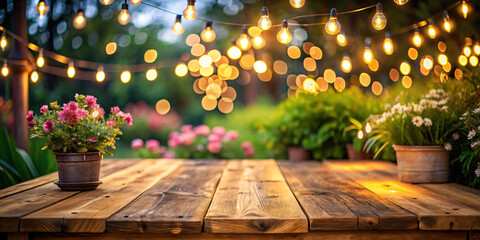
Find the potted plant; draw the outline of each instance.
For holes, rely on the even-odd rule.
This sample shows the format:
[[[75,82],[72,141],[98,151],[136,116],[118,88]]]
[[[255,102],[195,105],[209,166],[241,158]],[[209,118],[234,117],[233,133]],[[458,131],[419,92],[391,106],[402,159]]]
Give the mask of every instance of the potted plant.
[[[392,144],[395,151],[398,167],[398,176],[401,181],[415,183],[432,183],[447,182],[449,177],[449,151],[452,147],[449,141],[458,119],[453,111],[450,110],[448,104],[450,97],[443,89],[431,89],[420,101],[404,104],[398,103],[394,105],[385,112],[379,115],[372,116],[370,120],[373,124],[372,137],[366,142],[366,148],[369,149],[379,141],[384,143],[378,150],[376,156],[385,147]]]
[[[371,133],[372,129],[370,123],[363,124],[359,121],[353,118],[348,118],[352,124],[344,130],[345,134],[351,131],[356,131],[356,137],[352,139],[352,143],[347,143],[346,148],[349,161],[350,160],[372,159],[372,155],[370,151],[365,151],[364,146],[366,141],[369,137],[369,133]]]
[[[92,190],[97,188],[99,184],[100,164],[103,154],[113,155],[108,150],[109,147],[115,149],[115,142],[118,138],[117,136],[122,134],[119,128],[126,123],[130,127],[133,122],[131,115],[123,112],[117,107],[111,108],[111,114],[106,120],[104,117],[104,111],[97,103],[95,97],[76,94],[75,100],[60,106],[55,102],[42,106],[40,110],[41,116],[34,116],[33,111],[29,111],[26,117],[29,125],[31,138],[42,138],[47,140],[43,149],[50,149],[56,156],[59,180],[54,182],[63,190]]]

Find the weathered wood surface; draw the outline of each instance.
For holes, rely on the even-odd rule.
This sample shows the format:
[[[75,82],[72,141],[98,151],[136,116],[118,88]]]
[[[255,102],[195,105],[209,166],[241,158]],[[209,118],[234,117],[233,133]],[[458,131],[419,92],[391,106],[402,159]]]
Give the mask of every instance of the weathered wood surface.
[[[361,230],[384,229],[417,229],[417,219],[415,215],[395,205],[376,194],[375,194],[354,182],[338,176],[325,166],[318,162],[313,162],[301,164],[289,162],[280,163],[281,168],[290,187],[297,198],[309,219],[311,230]]]
[[[421,185],[415,185],[401,182],[397,180],[395,168],[394,164],[369,161],[350,162],[338,161],[326,161],[324,164],[343,177],[348,179],[352,179],[369,190],[402,208],[416,214],[419,221],[419,228],[422,230],[476,230],[480,229],[480,209],[473,208],[464,204],[459,197],[453,196],[446,196],[444,191],[438,189],[445,189],[440,184],[435,191],[431,191]]]
[[[152,233],[170,233],[174,234],[187,233],[200,233],[202,230],[204,216],[209,206],[225,164],[225,161],[185,161],[176,171],[164,178],[120,211],[115,214],[107,220],[107,232]]]
[[[290,190],[277,164],[272,160],[264,160],[260,161],[250,160],[245,160],[241,161],[228,161],[224,170],[211,204],[205,217],[204,230],[211,233],[296,233],[308,231],[308,222],[306,217],[294,196]]]

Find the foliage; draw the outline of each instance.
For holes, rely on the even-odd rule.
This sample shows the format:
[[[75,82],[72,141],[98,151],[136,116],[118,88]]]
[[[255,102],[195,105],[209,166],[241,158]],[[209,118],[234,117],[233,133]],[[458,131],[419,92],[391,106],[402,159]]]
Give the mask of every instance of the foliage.
[[[47,140],[44,149],[48,148],[53,152],[62,152],[79,153],[93,151],[98,151],[104,154],[111,154],[107,149],[108,147],[115,148],[115,140],[118,139],[117,135],[121,135],[120,127],[125,124],[131,126],[133,122],[131,115],[123,112],[117,107],[111,108],[111,113],[108,119],[104,119],[104,111],[96,102],[96,98],[92,96],[87,96],[76,94],[75,101],[71,101],[61,107],[56,102],[52,102],[49,106],[45,105],[40,108],[41,116],[33,117],[33,111],[29,111],[26,117],[30,128],[32,138],[38,137]]]

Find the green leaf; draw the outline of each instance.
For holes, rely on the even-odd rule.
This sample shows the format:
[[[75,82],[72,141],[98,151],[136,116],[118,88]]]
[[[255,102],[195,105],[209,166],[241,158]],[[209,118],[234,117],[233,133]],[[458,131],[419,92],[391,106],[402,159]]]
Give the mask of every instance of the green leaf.
[[[32,177],[34,178],[39,176],[38,172],[30,157],[25,151],[21,149],[17,149],[18,154],[20,155],[20,160],[21,158],[29,170]]]
[[[0,167],[1,167],[7,170],[12,174],[14,175],[12,176],[18,179],[21,179],[20,175],[15,169],[15,168],[2,159],[0,159]]]

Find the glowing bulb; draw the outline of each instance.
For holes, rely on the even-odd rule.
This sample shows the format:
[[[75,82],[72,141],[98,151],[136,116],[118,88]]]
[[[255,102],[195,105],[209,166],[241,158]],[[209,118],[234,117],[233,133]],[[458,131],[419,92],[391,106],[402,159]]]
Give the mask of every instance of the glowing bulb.
[[[118,17],[118,22],[122,25],[127,25],[125,24],[129,23],[131,17],[130,16],[128,9],[128,4],[126,3],[122,3],[122,9]]]
[[[477,56],[471,56],[469,59],[469,61],[471,65],[471,66],[476,67],[478,65],[478,61],[479,61]]]
[[[40,17],[42,17],[48,13],[49,11],[49,7],[46,3],[45,0],[39,0],[39,1],[36,7],[36,10]]]
[[[305,0],[290,0],[290,3],[292,7],[296,8],[300,8],[304,6],[305,2]]]
[[[436,31],[434,26],[433,25],[432,21],[429,18],[428,25],[428,35],[430,38],[431,39],[435,39],[436,37]]]
[[[126,70],[122,72],[120,78],[121,78],[121,82],[126,83],[128,83],[130,81],[131,77],[131,73],[127,70]]]
[[[9,74],[9,70],[6,62],[4,62],[4,64],[1,70],[2,75],[5,77]]]
[[[141,2],[141,0],[130,0],[131,4],[136,5],[140,4]]]
[[[291,42],[292,38],[292,36],[288,29],[288,23],[286,19],[284,19],[282,23],[282,26],[280,31],[278,32],[276,37],[278,42],[282,43],[283,44],[287,44]]]
[[[461,9],[463,16],[466,20],[468,13],[468,10],[469,12],[468,6],[465,0],[462,1]]]
[[[184,18],[188,20],[195,20],[193,19],[197,18],[197,11],[196,11],[194,6],[195,2],[195,0],[188,0],[187,7],[184,9],[183,14]]]
[[[370,64],[372,61],[374,57],[373,58],[373,53],[370,48],[370,38],[367,37],[365,40],[365,47],[363,55],[363,59],[365,63]]]
[[[252,44],[253,48],[258,49],[260,49],[264,47],[266,43],[262,36],[260,35],[255,37],[252,40]]]
[[[75,70],[73,62],[71,62],[68,64],[67,75],[69,78],[73,78],[75,75]]]
[[[399,5],[403,5],[407,3],[409,0],[394,0],[395,3]]]
[[[393,45],[393,41],[391,40],[390,35],[387,31],[385,34],[385,38],[383,46],[384,50],[384,51],[387,55],[391,55],[392,54],[394,49]]]
[[[94,110],[91,115],[93,115],[91,116],[95,118],[99,116],[99,111],[98,110]]]
[[[0,39],[0,46],[2,50],[3,51],[4,51],[7,45],[7,41],[5,33],[5,32],[4,30]]]
[[[411,67],[409,63],[405,61],[401,63],[400,66],[400,72],[404,75],[408,75],[410,73],[411,69]]]
[[[216,36],[216,35],[212,28],[212,23],[211,21],[207,21],[205,29],[201,32],[201,39],[205,42],[211,42],[215,40]]]
[[[427,56],[427,57],[423,59],[423,67],[428,70],[431,70],[433,67],[433,61],[431,57],[429,56]]]
[[[242,52],[236,45],[232,44],[232,45],[227,51],[227,53],[228,57],[235,60],[240,58],[242,56]]]
[[[175,69],[175,74],[180,77],[186,76],[188,72],[188,68],[186,64],[182,63],[181,63],[177,65]]]
[[[325,26],[325,31],[330,35],[335,35],[339,33],[341,29],[341,26],[337,19],[337,12],[335,8],[332,8],[330,15],[330,17]]]
[[[381,3],[378,3],[376,6],[376,12],[373,18],[372,19],[372,23],[373,27],[377,30],[381,30],[384,29],[387,23],[387,20],[384,14],[383,13],[383,7]]]
[[[362,130],[359,130],[357,134],[358,139],[363,139],[363,137],[364,135]]]
[[[370,123],[366,123],[365,130],[366,133],[370,133],[372,131],[372,127],[371,127]]]
[[[448,33],[451,32],[452,27],[452,23],[451,22],[448,14],[447,11],[444,11],[444,17],[443,15],[444,23],[444,28]]]
[[[473,48],[473,52],[474,51],[476,55],[480,55],[480,43],[478,42],[477,41]]]
[[[41,68],[42,67],[44,66],[45,62],[43,55],[43,49],[40,49],[38,57],[36,62],[37,66]]]
[[[212,58],[208,55],[203,55],[203,56],[199,58],[199,62],[200,66],[205,68],[211,66],[212,62]]]
[[[73,24],[74,28],[79,29],[81,29],[85,27],[86,25],[86,19],[84,15],[84,11],[81,9],[79,9],[76,14],[73,20]]]
[[[271,28],[272,23],[270,19],[269,18],[268,9],[265,7],[263,7],[261,14],[261,16],[258,22],[258,27],[263,30],[267,30]]]
[[[337,35],[336,40],[337,38],[337,44],[342,47],[346,46],[348,41],[346,34],[342,31]]]
[[[470,47],[469,46],[465,46],[463,50],[464,55],[467,57],[469,57],[471,55],[472,51]]]
[[[460,55],[458,59],[459,64],[462,66],[466,66],[468,62],[468,58],[466,56],[462,55]]]
[[[244,51],[248,50],[251,48],[251,44],[248,37],[247,32],[248,34],[248,30],[246,25],[243,25],[242,32],[240,36],[237,40],[236,43],[239,48]]]
[[[351,59],[350,59],[348,55],[344,55],[341,62],[341,68],[343,72],[348,73],[351,71],[352,67]]]
[[[447,64],[448,62],[448,58],[445,54],[441,53],[443,54],[439,54],[438,59],[439,64],[442,65],[442,66]]]
[[[149,81],[154,81],[156,79],[158,75],[156,69],[149,69],[146,73],[146,79]]]
[[[181,15],[177,15],[176,18],[176,20],[173,26],[172,25],[172,30],[174,33],[175,34],[180,35],[184,33],[184,31],[185,31],[183,26],[181,22]]]
[[[32,82],[35,83],[38,81],[39,77],[38,73],[35,69],[34,72],[33,70],[30,76]]]
[[[113,3],[115,1],[113,0],[99,0],[99,2],[103,5],[109,5]]]
[[[103,82],[105,79],[105,74],[103,70],[103,66],[100,66],[97,68],[96,79],[98,82]]]
[[[309,77],[310,78],[305,79],[303,83],[303,89],[309,93],[316,93],[317,91],[318,85],[315,80]]]
[[[259,73],[265,73],[267,70],[267,66],[265,62],[261,60],[259,60],[255,62],[254,63],[253,67],[256,72]]]
[[[423,40],[418,30],[419,29],[415,29],[414,35],[412,39],[413,45],[418,48],[419,47],[422,45]]]

